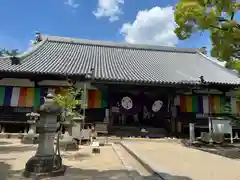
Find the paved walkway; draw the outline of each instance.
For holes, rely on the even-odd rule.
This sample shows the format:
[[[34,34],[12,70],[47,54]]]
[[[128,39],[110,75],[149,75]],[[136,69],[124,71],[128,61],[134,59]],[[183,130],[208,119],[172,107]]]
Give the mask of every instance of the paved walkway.
[[[163,179],[158,176],[159,175],[153,174],[153,172],[150,172],[143,167],[134,157],[130,154],[119,144],[113,144],[113,148],[125,167],[129,172],[129,176],[131,176],[133,180],[161,180]]]
[[[65,176],[62,177],[50,178],[52,180],[80,180],[78,179],[86,180],[90,180],[94,179],[99,180],[106,180],[110,179],[121,180],[130,180],[129,174],[128,172],[114,151],[111,146],[101,147],[101,153],[95,155],[91,153],[91,147],[83,147],[77,152],[73,152],[63,153],[63,163],[68,166]],[[24,180],[27,178],[22,178],[20,175],[24,168],[25,164],[30,157],[34,155],[36,149],[36,145],[23,145],[19,143],[19,140],[6,140],[1,139],[0,144],[0,180]]]
[[[147,164],[153,168],[155,172],[161,173],[165,173],[168,179],[177,180],[240,180],[240,160],[234,160],[219,156],[193,149],[184,147],[180,144],[172,142],[124,142],[123,144],[136,154],[142,160]]]
[[[47,178],[53,180],[118,180],[153,180],[160,179],[149,174],[142,169],[139,164],[129,157],[129,155],[124,152],[124,149],[118,148],[118,153],[110,146],[101,147],[101,153],[95,155],[91,153],[91,147],[84,146],[77,152],[63,152],[62,155],[63,159],[63,163],[68,166],[65,176],[52,178]],[[15,139],[0,139],[0,180],[26,180],[26,178],[21,177],[21,172],[23,171],[25,164],[30,157],[33,156],[36,151],[36,145],[25,145],[21,144],[19,140]]]

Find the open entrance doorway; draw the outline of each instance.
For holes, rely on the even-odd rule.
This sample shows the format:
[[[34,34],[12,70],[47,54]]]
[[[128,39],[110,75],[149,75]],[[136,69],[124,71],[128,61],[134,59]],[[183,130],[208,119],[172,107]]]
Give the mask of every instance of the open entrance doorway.
[[[140,131],[144,129],[149,132],[152,132],[162,134],[163,130],[165,130],[168,125],[169,127],[169,119],[168,100],[167,95],[155,96],[151,94],[150,95],[142,93],[134,96],[131,94],[123,95],[119,95],[118,101],[112,102],[111,107],[110,105],[112,128],[113,126],[115,130],[128,131],[127,134],[135,132],[135,133]]]

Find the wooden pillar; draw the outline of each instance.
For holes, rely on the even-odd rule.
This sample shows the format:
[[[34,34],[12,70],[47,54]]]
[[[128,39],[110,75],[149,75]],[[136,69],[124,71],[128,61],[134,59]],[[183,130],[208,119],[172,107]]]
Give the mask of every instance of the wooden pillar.
[[[109,107],[109,126],[110,128],[113,124],[113,118],[112,113],[112,109],[113,108]]]
[[[182,123],[179,119],[177,122],[177,131],[178,133],[182,133]]]
[[[105,123],[109,124],[110,120],[109,115],[110,117],[110,113],[108,108],[105,109],[105,114],[104,123]]]
[[[174,133],[176,132],[176,121],[177,113],[177,109],[175,105],[173,105],[171,109],[171,132]]]

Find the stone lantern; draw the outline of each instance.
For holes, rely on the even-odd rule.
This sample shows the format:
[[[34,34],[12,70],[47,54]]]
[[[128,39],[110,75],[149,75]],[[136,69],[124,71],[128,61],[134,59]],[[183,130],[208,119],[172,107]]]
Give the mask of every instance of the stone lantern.
[[[67,120],[63,122],[63,124],[65,128],[65,134],[64,132],[63,137],[60,141],[60,144],[61,148],[62,148],[66,151],[75,151],[79,150],[79,147],[77,141],[73,138],[72,134],[73,130],[72,132],[74,125],[71,123],[70,122],[68,118]],[[74,117],[73,120],[75,120]],[[79,130],[80,132],[80,129]]]
[[[37,133],[39,133],[39,144],[35,155],[28,160],[25,167],[24,176],[27,177],[39,177],[37,178],[44,177],[50,177],[62,175],[64,174],[66,167],[62,165],[62,160],[60,156],[55,154],[54,147],[54,138],[56,133],[57,127],[57,115],[61,112],[61,108],[56,104],[54,98],[52,94],[48,94],[43,105],[40,109],[40,119],[38,124],[37,122]]]
[[[79,117],[81,116],[77,116],[73,118],[73,120],[75,124],[72,128],[72,136],[75,138],[80,140],[82,138],[82,134],[81,131],[83,128],[83,123],[82,125],[84,117],[83,116]]]
[[[29,126],[29,130],[27,134],[22,138],[21,142],[25,144],[33,144],[35,143],[36,133],[36,124],[39,120],[40,116],[40,114],[35,112],[30,112],[32,113],[28,113],[25,115],[29,118],[27,122],[28,122],[30,127]]]

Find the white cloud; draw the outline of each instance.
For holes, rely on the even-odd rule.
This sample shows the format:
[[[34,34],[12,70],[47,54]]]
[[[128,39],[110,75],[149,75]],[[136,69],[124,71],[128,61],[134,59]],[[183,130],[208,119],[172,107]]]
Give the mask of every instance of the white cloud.
[[[79,4],[76,3],[75,0],[65,0],[67,1],[63,3],[73,8],[78,8]]]
[[[152,9],[148,10],[143,10],[138,12],[135,21],[131,23],[127,23],[123,24],[122,29],[121,27],[120,33],[124,36],[125,40],[129,43],[151,44],[156,45],[175,46],[178,40],[177,36],[175,35],[174,30],[176,26],[174,19],[174,11],[172,7],[167,7],[163,8],[159,7],[153,7]]]
[[[115,21],[119,19],[119,15],[123,13],[120,6],[123,4],[124,4],[124,0],[98,0],[98,6],[95,12],[94,10],[93,13],[97,18],[106,17],[108,17],[110,22],[111,22]]]

